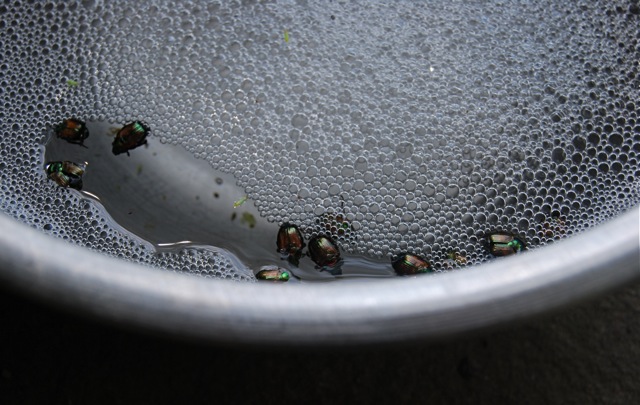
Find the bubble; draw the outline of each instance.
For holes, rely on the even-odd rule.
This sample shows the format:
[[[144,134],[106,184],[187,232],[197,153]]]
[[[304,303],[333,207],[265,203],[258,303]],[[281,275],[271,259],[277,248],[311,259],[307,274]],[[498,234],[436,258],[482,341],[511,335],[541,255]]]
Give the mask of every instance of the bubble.
[[[414,149],[413,144],[406,142],[402,142],[404,143],[399,143],[396,147],[396,153],[399,158],[407,158],[411,157],[412,154]]]
[[[82,207],[81,198],[54,186],[42,173],[40,152],[53,125],[70,116],[121,123],[133,120],[146,120],[154,128],[150,141],[181,145],[216,169],[231,173],[255,200],[261,215],[275,222],[287,221],[294,210],[300,223],[314,222],[314,213],[341,210],[362,216],[356,220],[363,237],[352,240],[354,253],[379,255],[400,248],[423,254],[435,253],[432,243],[444,249],[462,236],[470,265],[488,258],[470,237],[497,227],[537,235],[552,211],[567,210],[566,234],[575,234],[640,203],[637,156],[640,150],[637,104],[630,74],[638,67],[625,48],[607,46],[602,37],[621,44],[638,35],[628,13],[592,13],[612,8],[605,0],[595,0],[587,9],[557,1],[552,8],[525,3],[516,14],[506,3],[494,2],[457,8],[455,20],[446,1],[430,3],[429,14],[421,3],[356,8],[340,2],[332,6],[332,14],[353,19],[348,25],[295,24],[302,21],[323,21],[324,5],[223,2],[204,7],[195,2],[139,2],[134,9],[125,2],[66,2],[59,7],[17,2],[5,8],[0,39],[3,127],[0,139],[0,208],[11,216],[55,236],[126,260],[214,277],[233,278],[232,265],[219,253],[197,249],[154,257],[144,248],[131,249],[132,238],[107,222],[98,230],[92,221],[103,215],[97,206]],[[530,35],[502,36],[518,25],[525,33],[539,28],[539,21],[545,21],[545,40],[560,43],[569,35],[579,39],[570,48],[532,46]],[[278,21],[294,21],[295,33],[288,44],[274,39]],[[394,26],[400,20],[403,26],[390,37],[380,26]],[[617,60],[617,69],[605,67]]]
[[[361,172],[365,172],[367,170],[368,166],[368,162],[366,158],[362,157],[358,157],[355,161],[354,163],[354,167],[357,171]]]
[[[454,198],[458,197],[459,193],[459,189],[458,186],[454,185],[450,185],[447,187],[446,194],[447,198]]]
[[[557,163],[561,163],[565,160],[566,156],[566,152],[561,148],[555,148],[552,152],[551,157],[553,161]]]
[[[294,114],[291,120],[291,125],[294,127],[299,129],[305,127],[308,123],[308,118],[303,114]]]

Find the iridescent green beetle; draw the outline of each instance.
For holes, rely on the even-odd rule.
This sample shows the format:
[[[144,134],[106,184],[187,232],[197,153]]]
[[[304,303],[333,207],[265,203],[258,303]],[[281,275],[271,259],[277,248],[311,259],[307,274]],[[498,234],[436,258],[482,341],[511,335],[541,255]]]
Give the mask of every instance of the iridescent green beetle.
[[[65,120],[61,123],[56,126],[54,131],[57,137],[65,140],[71,143],[78,144],[81,146],[85,147],[83,144],[84,140],[88,138],[89,134],[89,131],[86,125],[83,121],[73,118]]]
[[[298,227],[295,225],[288,223],[284,223],[279,229],[276,242],[277,246],[277,250],[283,257],[288,259],[293,264],[297,266],[300,258],[302,254],[302,250],[305,245],[303,237]]]
[[[112,145],[112,151],[114,155],[125,153],[129,156],[129,150],[131,150],[147,143],[146,138],[150,131],[150,128],[145,124],[139,121],[135,121],[126,125],[118,131]]]
[[[256,274],[256,278],[259,280],[273,281],[278,282],[284,282],[288,281],[291,277],[290,273],[284,269],[280,268],[276,266],[268,265],[270,266],[263,266],[260,271]]]
[[[309,242],[308,249],[308,253],[312,260],[320,267],[332,267],[337,265],[341,259],[339,249],[333,240],[327,236],[314,236]]]
[[[50,162],[45,165],[45,170],[48,177],[62,187],[70,187],[78,190],[82,190],[82,176],[85,170],[85,166],[68,161],[57,161],[55,162]]]
[[[526,249],[526,244],[519,238],[509,233],[503,232],[496,232],[489,235],[487,238],[491,254],[498,257],[502,256],[506,256],[518,253]]]
[[[419,256],[407,253],[402,253],[392,259],[392,266],[395,272],[399,275],[414,275],[422,273],[432,273],[433,270],[429,262]]]

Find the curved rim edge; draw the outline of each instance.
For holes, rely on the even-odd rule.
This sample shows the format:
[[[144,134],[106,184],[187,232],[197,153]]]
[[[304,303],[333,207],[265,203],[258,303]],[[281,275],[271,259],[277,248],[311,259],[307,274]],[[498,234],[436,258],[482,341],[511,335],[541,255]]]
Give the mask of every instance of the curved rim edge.
[[[503,258],[464,271],[410,278],[386,279],[382,282],[367,282],[290,285],[268,285],[207,279],[149,268],[100,254],[43,234],[5,215],[0,215],[0,244],[7,252],[0,256],[0,277],[4,282],[39,298],[109,320],[186,336],[231,343],[253,343],[338,344],[387,342],[410,339],[435,339],[525,318],[604,293],[640,278],[640,207],[635,207],[627,212],[592,229],[549,246],[514,257]]]

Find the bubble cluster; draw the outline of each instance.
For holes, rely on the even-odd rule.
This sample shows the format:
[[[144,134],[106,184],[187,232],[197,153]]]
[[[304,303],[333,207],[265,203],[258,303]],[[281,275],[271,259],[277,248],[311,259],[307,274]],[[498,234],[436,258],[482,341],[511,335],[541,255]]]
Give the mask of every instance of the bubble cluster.
[[[161,252],[154,256],[149,264],[156,267],[179,271],[209,278],[228,279],[236,281],[254,281],[255,279],[250,270],[246,269],[242,270],[243,266],[230,258],[225,252],[206,246],[189,246],[169,252]]]
[[[42,167],[43,145],[53,125],[71,116],[120,124],[141,119],[153,128],[148,141],[179,144],[217,169],[233,174],[264,217],[276,223],[291,222],[312,233],[329,231],[344,251],[381,258],[407,251],[429,258],[435,268],[446,269],[453,263],[477,264],[489,258],[480,241],[494,229],[521,235],[532,249],[583,231],[640,203],[640,101],[638,8],[626,1],[594,0],[475,4],[405,1],[401,5],[342,2],[315,5],[283,1],[268,2],[138,2],[85,0],[64,2],[6,1],[0,8],[0,210],[32,226],[83,246],[135,262],[218,277],[243,279],[222,254],[201,250],[159,255],[127,233],[106,223],[98,206],[46,180]]]

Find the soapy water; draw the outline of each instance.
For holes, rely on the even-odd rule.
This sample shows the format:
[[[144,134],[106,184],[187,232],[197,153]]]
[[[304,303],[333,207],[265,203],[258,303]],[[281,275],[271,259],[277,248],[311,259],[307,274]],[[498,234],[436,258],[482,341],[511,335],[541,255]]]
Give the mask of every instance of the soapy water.
[[[276,252],[276,237],[279,226],[262,218],[250,200],[244,200],[244,191],[236,185],[233,176],[214,170],[206,162],[195,159],[181,147],[152,141],[131,151],[129,156],[111,154],[111,144],[119,127],[106,123],[88,122],[87,127],[91,135],[81,147],[58,138],[52,133],[46,145],[44,157],[45,162],[68,160],[86,165],[82,190],[77,193],[85,198],[98,202],[109,225],[150,245],[148,249],[167,254],[187,248],[193,251],[213,251],[232,257],[236,266],[247,267],[255,272],[263,266],[274,265],[285,268],[298,279],[328,281],[336,276],[347,277],[361,276],[372,277],[393,276],[390,263],[348,255],[339,269],[339,274],[318,270],[309,258],[303,258],[298,266],[293,266]]]
[[[638,154],[640,150],[640,101],[638,8],[625,1],[588,1],[461,4],[445,1],[381,4],[334,2],[327,6],[290,2],[99,2],[14,2],[0,6],[0,186],[0,210],[44,232],[103,253],[141,264],[221,278],[254,280],[244,263],[254,263],[250,251],[274,257],[276,228],[283,222],[295,223],[310,236],[347,222],[347,231],[335,236],[344,256],[365,257],[364,269],[405,251],[426,257],[439,271],[470,266],[491,258],[480,242],[493,229],[520,235],[530,248],[538,248],[598,224],[640,203]],[[139,177],[162,172],[147,166],[126,168],[129,178],[108,178],[118,166],[96,158],[88,166],[85,181],[111,190],[98,196],[105,206],[47,180],[43,170],[43,153],[54,125],[70,117],[120,126],[139,119],[152,127],[148,148],[140,147],[117,161],[131,163],[156,147],[174,147],[157,161],[174,163],[173,154],[184,156],[196,173],[216,173],[201,181],[202,193],[175,192],[188,177],[178,168],[163,174],[160,183]],[[228,248],[206,236],[218,219],[230,222],[229,204],[246,194],[249,200],[235,210],[249,210],[256,222],[253,235]],[[166,224],[175,223],[175,238],[163,238],[173,228],[145,216],[139,205],[153,207],[163,196],[175,206],[209,222],[193,232],[182,232],[177,213],[163,215]],[[222,184],[234,186],[222,213],[206,215],[220,173],[226,173]],[[153,243],[177,243],[185,237],[201,246],[173,246],[177,251],[157,253]],[[233,223],[240,235],[246,231],[248,217],[237,217]],[[111,204],[120,204],[125,210],[111,210]],[[98,129],[89,138],[104,136]]]

